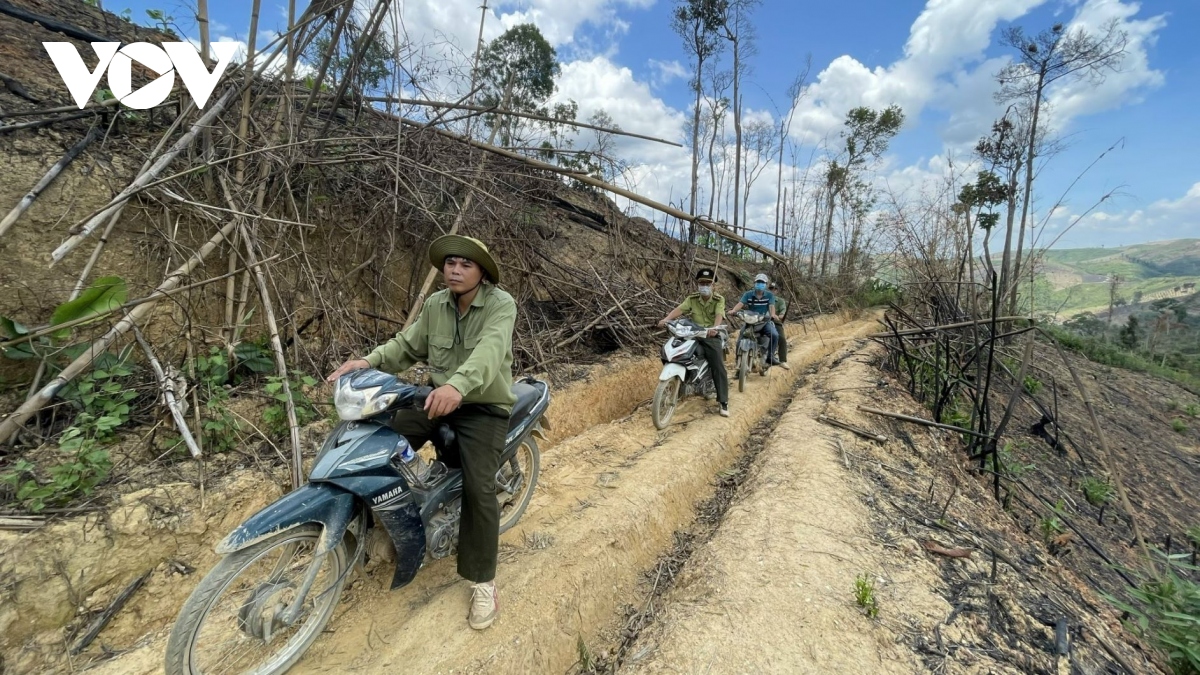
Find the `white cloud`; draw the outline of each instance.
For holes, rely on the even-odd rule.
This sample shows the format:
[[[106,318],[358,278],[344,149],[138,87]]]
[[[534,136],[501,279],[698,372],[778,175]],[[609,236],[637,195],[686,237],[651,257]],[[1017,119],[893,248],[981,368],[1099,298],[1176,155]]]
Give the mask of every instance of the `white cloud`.
[[[793,132],[798,139],[811,143],[818,143],[840,129],[843,118],[851,108],[862,105],[878,108],[899,104],[910,120],[916,119],[924,107],[947,87],[944,76],[962,76],[964,67],[981,59],[990,43],[992,34],[999,23],[1016,19],[1047,0],[929,0],[924,10],[912,25],[902,59],[886,67],[869,68],[849,55],[839,56],[821,73],[797,108]],[[991,106],[990,95],[984,99]]]
[[[1075,117],[1099,112],[1139,101],[1143,92],[1161,86],[1165,80],[1163,73],[1150,67],[1147,49],[1154,46],[1158,34],[1166,25],[1166,15],[1159,15],[1140,20],[1134,18],[1140,9],[1140,3],[1117,0],[1088,0],[1068,26],[1068,30],[1083,29],[1094,35],[1101,35],[1109,21],[1116,20],[1128,37],[1125,55],[1116,71],[1105,73],[1102,81],[1097,82],[1086,78],[1068,82],[1050,92],[1048,97],[1052,104],[1052,118],[1057,126],[1064,126]]]
[[[1056,233],[1077,220],[1077,224],[1064,236],[1060,245],[1083,242],[1116,245],[1147,241],[1195,237],[1200,230],[1200,182],[1192,185],[1184,195],[1176,199],[1160,199],[1140,208],[1110,211],[1098,210],[1083,216],[1068,209],[1061,209],[1050,218],[1048,228]]]
[[[677,60],[665,61],[651,58],[646,62],[651,72],[651,83],[653,87],[658,88],[666,85],[675,80],[688,78],[690,73],[686,67]]]

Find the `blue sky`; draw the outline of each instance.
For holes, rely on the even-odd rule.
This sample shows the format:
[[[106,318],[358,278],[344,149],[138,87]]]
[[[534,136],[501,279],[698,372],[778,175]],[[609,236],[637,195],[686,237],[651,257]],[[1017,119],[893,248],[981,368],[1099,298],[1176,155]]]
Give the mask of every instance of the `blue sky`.
[[[960,169],[970,161],[970,147],[1001,111],[990,98],[994,75],[1008,54],[998,42],[1000,29],[1014,23],[1036,31],[1060,21],[1094,27],[1110,17],[1120,19],[1132,40],[1122,70],[1097,86],[1078,86],[1051,94],[1055,129],[1066,145],[1041,173],[1035,206],[1040,221],[1079,174],[1110,146],[1119,145],[1074,185],[1062,206],[1050,214],[1039,242],[1044,245],[1109,192],[1116,192],[1062,238],[1058,246],[1113,245],[1200,235],[1200,127],[1192,119],[1200,103],[1200,50],[1194,45],[1200,22],[1200,2],[1190,0],[852,0],[807,3],[794,0],[765,0],[754,15],[757,49],[744,97],[751,114],[776,116],[776,105],[787,111],[786,87],[807,56],[812,56],[811,89],[798,105],[792,135],[808,154],[838,134],[838,122],[852,106],[902,104],[909,119],[876,174],[876,184],[913,198],[946,173],[948,156]],[[602,107],[624,128],[682,141],[691,99],[686,83],[687,57],[669,25],[671,0],[492,0],[486,35],[493,38],[509,25],[533,20],[557,48],[564,65],[559,97],[577,100],[583,117]],[[441,36],[469,52],[478,25],[480,0],[396,0],[411,40],[422,42]],[[659,199],[678,198],[688,190],[688,152],[647,143],[621,141],[621,153],[637,166],[630,177],[636,189]],[[244,40],[250,23],[246,0],[209,0],[216,36]],[[763,180],[752,193],[750,220],[771,227],[775,198],[773,180]],[[286,10],[277,0],[264,0],[260,29],[269,30],[285,26]],[[145,8],[164,4],[139,0],[116,6],[109,0],[109,10],[129,6],[140,20]],[[167,0],[166,9],[177,17],[189,16],[185,1]],[[183,29],[194,36],[192,21],[180,19]]]

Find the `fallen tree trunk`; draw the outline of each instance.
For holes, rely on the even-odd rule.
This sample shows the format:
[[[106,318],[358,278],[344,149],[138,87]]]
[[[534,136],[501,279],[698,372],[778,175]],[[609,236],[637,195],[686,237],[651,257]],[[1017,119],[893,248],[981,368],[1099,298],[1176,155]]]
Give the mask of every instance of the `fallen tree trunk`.
[[[469,144],[482,150],[510,158],[543,170],[570,176],[579,182],[608,191],[681,220],[698,225],[716,234],[780,262],[787,263],[786,257],[762,245],[740,236],[714,222],[687,213],[612,184],[575,171],[537,160],[485,143],[466,138],[458,134],[440,129],[431,129],[439,134]],[[411,120],[400,118],[402,122],[414,127],[423,129],[427,126]],[[396,118],[381,111],[376,111],[380,116]]]

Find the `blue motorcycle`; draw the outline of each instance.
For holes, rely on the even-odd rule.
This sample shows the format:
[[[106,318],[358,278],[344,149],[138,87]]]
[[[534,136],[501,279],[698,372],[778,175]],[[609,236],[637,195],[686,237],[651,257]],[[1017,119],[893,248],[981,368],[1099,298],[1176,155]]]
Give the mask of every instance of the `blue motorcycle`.
[[[463,472],[436,459],[426,466],[410,446],[388,423],[394,411],[404,408],[422,409],[431,388],[411,385],[376,370],[368,369],[346,374],[337,381],[334,399],[341,423],[329,434],[313,464],[308,483],[267,506],[236,528],[215,549],[224,556],[202,580],[182,608],[167,643],[165,670],[168,675],[213,675],[223,673],[281,674],[295,664],[321,633],[331,617],[353,566],[362,559],[371,527],[382,527],[396,554],[391,589],[409,584],[427,559],[448,557],[457,545]],[[545,439],[550,391],[546,383],[529,377],[513,385],[515,403],[496,481],[501,533],[511,528],[527,509],[537,483],[541,457],[536,438]],[[451,427],[442,425],[433,436],[438,457],[458,457],[457,440]]]

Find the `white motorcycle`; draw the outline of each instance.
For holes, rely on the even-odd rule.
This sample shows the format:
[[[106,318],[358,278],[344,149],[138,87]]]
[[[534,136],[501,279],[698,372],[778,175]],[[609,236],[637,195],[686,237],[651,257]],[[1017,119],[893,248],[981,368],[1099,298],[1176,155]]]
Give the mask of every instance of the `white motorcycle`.
[[[681,399],[694,394],[707,396],[716,394],[711,371],[696,340],[707,337],[708,329],[686,319],[680,319],[666,324],[671,336],[661,349],[661,359],[664,364],[654,396],[652,407],[652,417],[655,427],[660,430],[667,427]],[[722,341],[722,353],[725,352],[728,334],[726,326],[717,326],[716,330]]]

